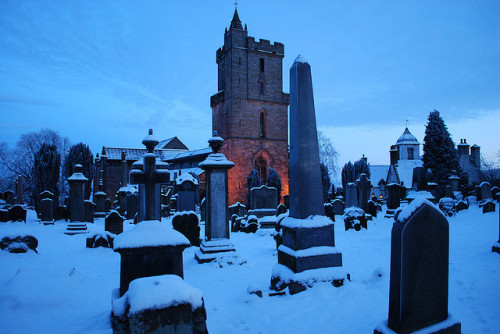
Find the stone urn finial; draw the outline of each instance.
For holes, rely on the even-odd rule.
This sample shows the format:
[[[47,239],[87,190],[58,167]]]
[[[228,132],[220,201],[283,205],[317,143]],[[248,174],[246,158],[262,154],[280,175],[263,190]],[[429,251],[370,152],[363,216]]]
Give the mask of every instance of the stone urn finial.
[[[82,173],[82,165],[80,164],[76,164],[74,170],[75,173]]]
[[[146,146],[148,153],[152,153],[154,152],[154,148],[158,145],[159,142],[153,134],[153,129],[149,129],[148,135],[143,139],[142,144]]]
[[[218,153],[218,152],[221,148],[223,144],[224,140],[219,136],[217,131],[214,131],[213,133],[213,137],[211,137],[208,141],[209,145],[212,149],[213,153]]]

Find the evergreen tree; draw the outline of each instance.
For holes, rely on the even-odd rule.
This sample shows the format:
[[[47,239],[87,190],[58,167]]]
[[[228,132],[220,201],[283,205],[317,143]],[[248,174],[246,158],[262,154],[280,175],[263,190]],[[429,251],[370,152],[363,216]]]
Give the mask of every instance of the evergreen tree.
[[[330,180],[328,167],[324,164],[322,163],[320,164],[321,172],[322,184],[322,188],[323,198],[325,203],[328,202],[329,196],[328,197],[328,192],[330,188],[331,183]]]
[[[449,183],[448,178],[452,175],[452,171],[455,170],[458,176],[463,174],[459,165],[457,151],[446,126],[438,111],[434,110],[428,115],[428,123],[426,127],[423,146],[423,163],[426,170],[430,168],[438,186],[438,196],[441,197],[445,195],[445,186]]]
[[[355,176],[354,180],[356,180],[359,178],[360,174],[365,173],[368,179],[370,178],[370,173],[369,164],[367,163],[365,159],[360,159],[354,163],[354,170]]]
[[[255,187],[259,187],[261,184],[260,177],[258,172],[256,169],[252,169],[247,177],[248,194],[247,195],[247,206],[251,205],[250,204],[250,190]]]
[[[354,166],[350,160],[349,162],[344,165],[341,172],[342,185],[344,190],[345,191],[347,183],[354,182],[355,180],[355,170]]]
[[[90,198],[92,183],[94,176],[94,158],[92,153],[88,145],[81,143],[79,143],[72,146],[71,147],[67,156],[65,160],[64,169],[64,175],[68,178],[74,173],[74,169],[76,164],[82,164],[82,173],[88,180],[85,186],[85,200]]]
[[[33,201],[34,199],[35,209],[38,211],[40,199],[40,193],[47,190],[54,194],[54,200],[57,200],[59,195],[59,190],[58,186],[61,164],[61,158],[56,145],[53,145],[44,143],[37,152],[34,157],[34,191],[32,195]]]
[[[270,168],[267,182],[267,186],[276,188],[278,192],[278,199],[282,198],[281,197],[281,193],[282,187],[281,179],[279,175],[275,169],[274,168]]]

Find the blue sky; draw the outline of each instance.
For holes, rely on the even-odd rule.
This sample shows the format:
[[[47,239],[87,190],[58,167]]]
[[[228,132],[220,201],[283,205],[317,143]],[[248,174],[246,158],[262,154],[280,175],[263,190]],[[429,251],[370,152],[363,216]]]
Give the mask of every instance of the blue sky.
[[[49,127],[70,138],[73,143],[86,142],[96,154],[103,146],[138,147],[148,128],[153,128],[159,139],[177,136],[191,149],[206,147],[211,130],[210,96],[217,92],[217,69],[214,52],[222,45],[224,28],[228,26],[234,11],[233,1],[124,1],[112,0],[51,1],[1,0],[0,8],[0,141],[6,141],[12,147],[22,133]],[[245,1],[241,0],[238,8],[241,20],[248,25],[249,36],[285,43],[284,74],[284,91],[289,92],[288,71],[296,56],[301,53],[311,63],[318,126],[333,142],[340,155],[339,164],[367,155],[371,164],[387,164],[389,158],[388,149],[403,132],[406,118],[413,134],[422,142],[429,110],[439,109],[456,143],[462,138],[479,145],[487,158],[493,159],[500,149],[500,1]]]

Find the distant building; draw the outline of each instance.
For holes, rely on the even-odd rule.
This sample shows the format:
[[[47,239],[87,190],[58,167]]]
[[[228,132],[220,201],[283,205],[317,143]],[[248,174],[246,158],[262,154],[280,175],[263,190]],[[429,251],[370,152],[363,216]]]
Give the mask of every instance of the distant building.
[[[480,170],[481,166],[480,155],[480,146],[474,144],[471,148],[468,143],[467,145],[466,139],[461,139],[460,144],[457,145],[459,164],[462,170],[467,176],[468,180],[468,184],[473,184],[471,183],[480,184]]]

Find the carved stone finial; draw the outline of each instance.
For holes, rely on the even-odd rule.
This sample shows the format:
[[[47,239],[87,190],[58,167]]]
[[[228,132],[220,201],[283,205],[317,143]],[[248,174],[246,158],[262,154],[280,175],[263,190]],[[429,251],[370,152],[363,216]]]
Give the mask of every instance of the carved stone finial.
[[[212,149],[213,153],[218,153],[218,152],[221,148],[223,144],[224,140],[219,136],[217,131],[214,131],[213,133],[213,137],[211,137],[208,141],[209,145]]]
[[[154,152],[154,148],[158,145],[159,142],[153,134],[153,129],[149,129],[148,135],[143,139],[142,144],[146,146],[148,153],[152,153]]]

